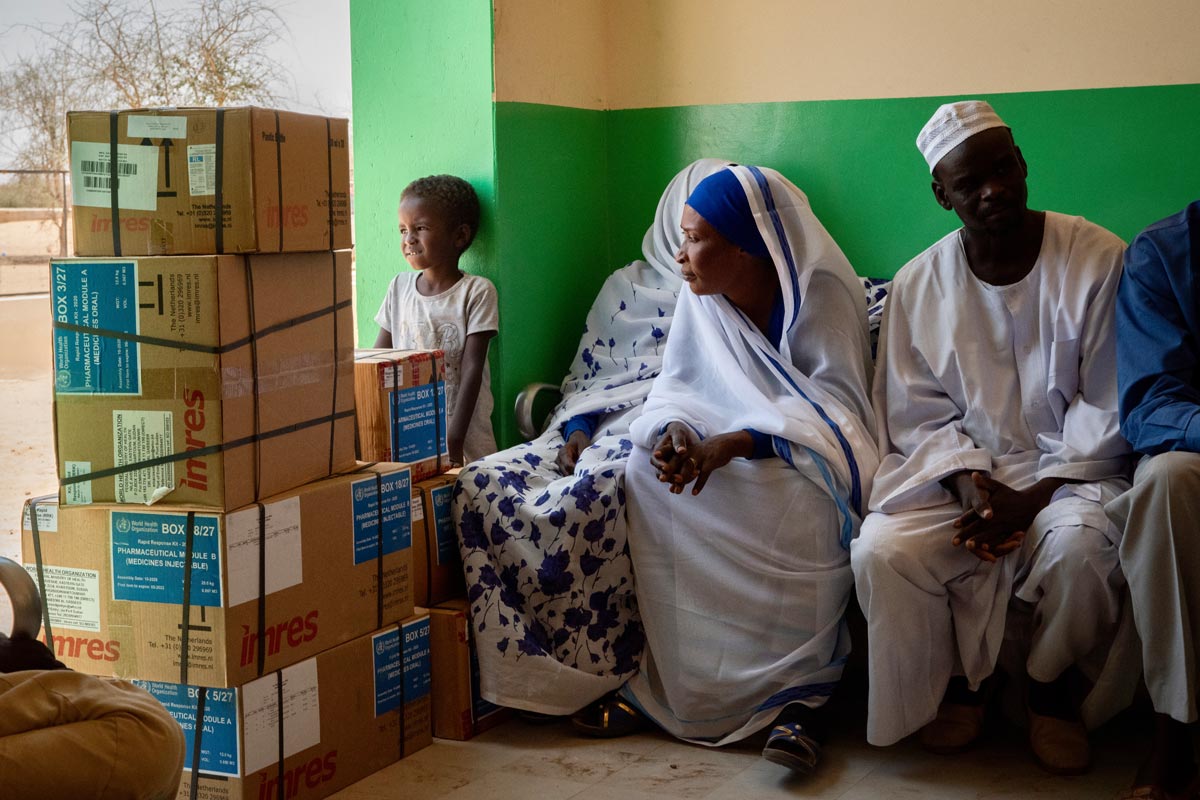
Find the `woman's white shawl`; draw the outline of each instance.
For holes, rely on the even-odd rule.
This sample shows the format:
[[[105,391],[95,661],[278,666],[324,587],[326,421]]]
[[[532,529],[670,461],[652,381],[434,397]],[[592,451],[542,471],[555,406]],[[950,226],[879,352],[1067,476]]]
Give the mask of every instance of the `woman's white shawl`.
[[[729,166],[740,181],[777,271],[783,299],[783,336],[778,349],[724,296],[697,296],[687,290],[679,296],[671,339],[661,371],[630,434],[636,443],[652,449],[669,421],[685,420],[701,437],[749,427],[772,436],[776,454],[803,471],[817,470],[809,479],[825,488],[843,511],[843,545],[855,534],[878,462],[869,390],[871,366],[865,304],[861,284],[841,250],[814,215],[804,194],[777,171],[759,167]],[[812,458],[795,458],[797,447]]]

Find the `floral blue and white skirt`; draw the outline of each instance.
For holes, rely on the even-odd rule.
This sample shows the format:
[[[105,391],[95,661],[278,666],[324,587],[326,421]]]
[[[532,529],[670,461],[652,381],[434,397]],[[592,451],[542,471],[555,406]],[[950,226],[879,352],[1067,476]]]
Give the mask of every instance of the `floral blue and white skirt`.
[[[562,476],[553,462],[564,440],[555,430],[535,440],[465,466],[453,491],[453,517],[459,533],[479,664],[482,697],[497,704],[553,715],[569,714],[622,685],[637,669],[645,638],[638,614],[626,537],[624,471],[632,445],[628,438],[604,435],[580,455],[574,475]]]

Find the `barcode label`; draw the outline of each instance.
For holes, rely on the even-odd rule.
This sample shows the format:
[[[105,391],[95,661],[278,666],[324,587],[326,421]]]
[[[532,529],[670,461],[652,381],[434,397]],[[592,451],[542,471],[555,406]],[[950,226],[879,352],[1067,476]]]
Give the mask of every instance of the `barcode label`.
[[[85,160],[80,162],[80,172],[87,174],[109,174],[111,170],[111,162],[105,161],[99,161]],[[137,175],[137,163],[117,163],[117,173],[121,176],[133,176]]]
[[[158,176],[160,156],[159,147],[154,145],[111,144],[107,142],[85,142],[73,141],[71,145],[72,196],[74,205],[107,208],[115,201],[120,209],[154,211],[157,207]]]

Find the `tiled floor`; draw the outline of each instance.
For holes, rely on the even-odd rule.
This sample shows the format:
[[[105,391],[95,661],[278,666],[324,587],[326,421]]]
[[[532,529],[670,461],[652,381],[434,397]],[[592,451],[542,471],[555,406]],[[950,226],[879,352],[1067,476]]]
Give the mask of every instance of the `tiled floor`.
[[[882,750],[865,744],[860,721],[848,723],[836,733],[815,776],[795,779],[787,770],[764,761],[759,755],[761,736],[737,746],[715,749],[684,744],[659,733],[645,733],[621,739],[597,740],[577,737],[566,723],[537,727],[515,719],[467,743],[436,740],[432,746],[334,795],[339,800],[509,800],[669,800],[673,798],[705,798],[712,800],[807,798],[853,800],[1037,798],[1041,800],[1111,799],[1130,782],[1145,745],[1133,732],[1129,717],[1121,717],[1093,735],[1095,768],[1087,775],[1071,779],[1047,774],[1034,765],[1018,730],[1002,727],[969,754],[951,757],[928,755],[912,740]]]

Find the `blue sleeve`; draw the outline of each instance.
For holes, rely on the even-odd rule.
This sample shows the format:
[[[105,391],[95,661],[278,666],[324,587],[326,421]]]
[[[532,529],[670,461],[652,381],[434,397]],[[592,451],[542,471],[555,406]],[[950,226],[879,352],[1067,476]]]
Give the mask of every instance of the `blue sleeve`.
[[[574,416],[565,422],[562,429],[562,433],[564,440],[569,439],[572,434],[577,431],[583,431],[587,436],[590,441],[593,437],[601,416],[599,412],[594,414],[582,414]]]
[[[745,431],[750,434],[753,441],[753,451],[750,457],[751,460],[755,460],[773,457],[775,453],[772,441],[772,436],[765,434],[754,429],[746,428]]]
[[[1125,256],[1125,267],[1118,293],[1116,315],[1119,406],[1122,432],[1137,452],[1155,454],[1173,450],[1200,451],[1200,392],[1196,385],[1200,362],[1195,321],[1197,253],[1191,250],[1189,228],[1200,227],[1200,203],[1188,208],[1196,222],[1191,226],[1184,220],[1188,212],[1180,215],[1177,223],[1153,226],[1134,240]]]

